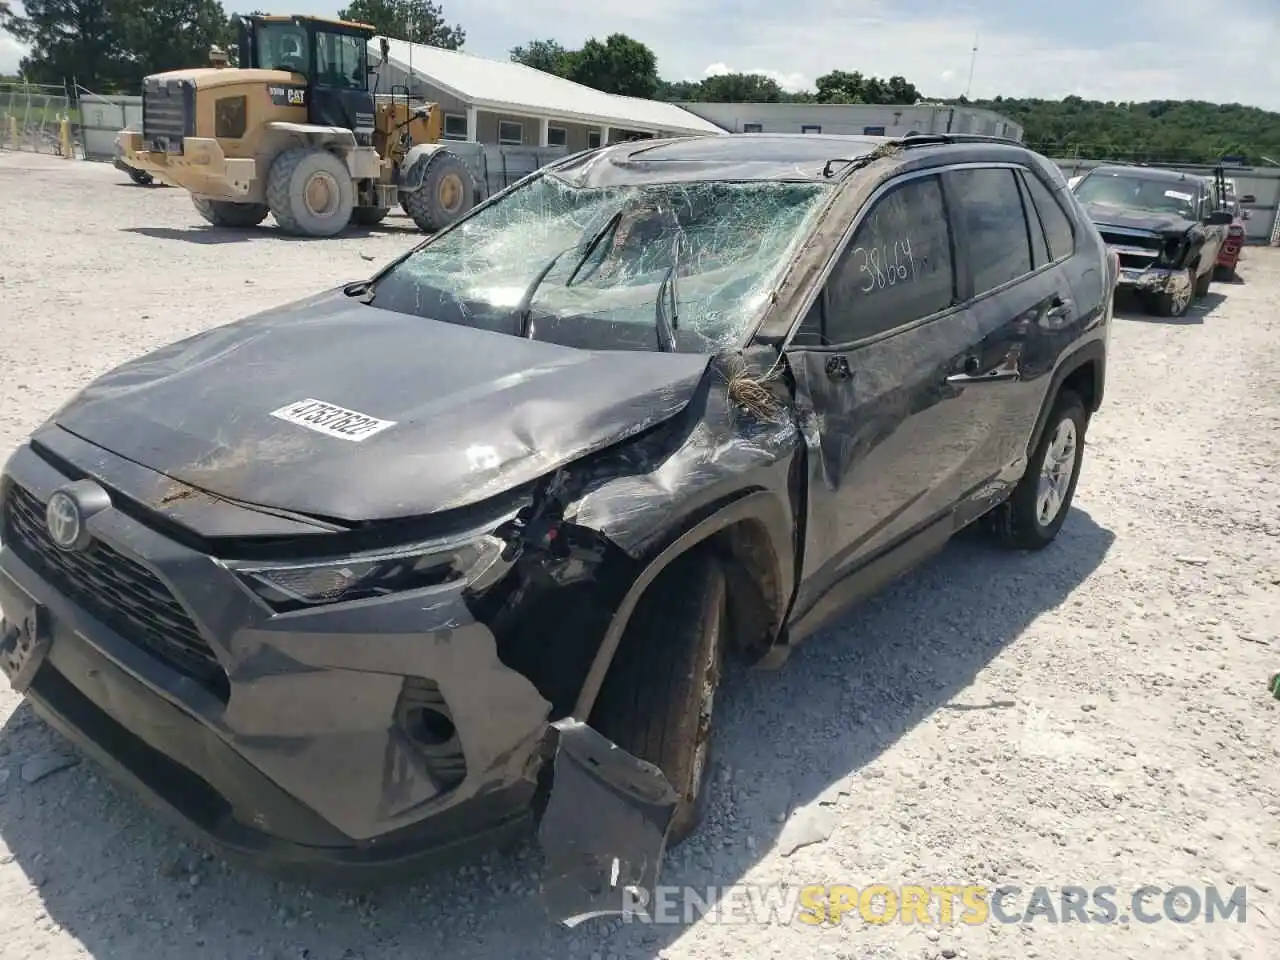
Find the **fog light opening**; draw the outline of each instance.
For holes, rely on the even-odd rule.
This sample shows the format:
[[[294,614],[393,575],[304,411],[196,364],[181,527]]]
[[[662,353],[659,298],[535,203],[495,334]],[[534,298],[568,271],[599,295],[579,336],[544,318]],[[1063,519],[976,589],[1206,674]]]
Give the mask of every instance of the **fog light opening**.
[[[439,711],[429,708],[420,708],[416,713],[412,727],[412,734],[415,740],[428,747],[439,747],[450,743],[456,736],[456,727],[450,718]]]

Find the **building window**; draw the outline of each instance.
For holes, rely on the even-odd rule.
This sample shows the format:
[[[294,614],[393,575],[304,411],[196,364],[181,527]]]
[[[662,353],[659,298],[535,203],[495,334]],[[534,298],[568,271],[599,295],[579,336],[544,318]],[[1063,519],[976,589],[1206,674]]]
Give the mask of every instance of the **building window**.
[[[598,149],[601,145],[601,132],[599,131],[593,130],[588,132],[587,143],[588,141],[588,149]]]
[[[864,135],[875,136],[881,136],[885,135],[885,127],[881,126],[866,126],[863,131]]]
[[[504,145],[523,145],[523,124],[518,122],[498,120],[498,143]]]
[[[467,116],[462,114],[445,114],[443,120],[443,132],[442,136],[444,140],[464,141],[468,140]]]
[[[763,132],[763,125],[760,123],[743,123],[743,133],[759,133]]]
[[[547,133],[547,142],[549,146],[565,146],[567,143],[567,129],[562,127],[549,126]]]
[[[821,125],[802,125],[799,131],[803,134],[821,134],[822,130]]]

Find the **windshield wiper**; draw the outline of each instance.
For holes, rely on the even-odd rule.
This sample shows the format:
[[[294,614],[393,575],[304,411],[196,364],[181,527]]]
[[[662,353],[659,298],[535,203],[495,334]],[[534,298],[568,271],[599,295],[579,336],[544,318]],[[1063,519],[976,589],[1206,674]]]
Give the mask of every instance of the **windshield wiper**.
[[[532,303],[537,290],[557,263],[572,247],[558,252],[537,274],[526,289],[516,307],[515,314],[517,321],[517,332],[520,337],[525,338],[529,335],[532,319]]]
[[[593,237],[589,242],[581,257],[565,282],[566,287],[570,286],[580,271],[605,237],[615,230],[622,217],[622,208],[619,208]]]
[[[676,284],[676,276],[680,264],[679,251],[679,235],[673,245],[672,262],[660,284],[655,303],[655,327],[659,349],[665,352],[674,352],[676,348],[676,331],[678,323],[678,296]],[[670,313],[668,314],[663,296],[670,293]]]

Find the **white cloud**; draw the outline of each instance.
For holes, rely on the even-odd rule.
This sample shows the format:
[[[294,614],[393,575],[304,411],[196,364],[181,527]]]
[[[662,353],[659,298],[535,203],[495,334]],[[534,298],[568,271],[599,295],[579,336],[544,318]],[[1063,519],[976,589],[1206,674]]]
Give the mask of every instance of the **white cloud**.
[[[734,73],[741,74],[758,74],[773,80],[785,91],[796,92],[813,88],[813,80],[802,73],[785,73],[775,70],[764,68],[741,69],[729,66],[722,62],[717,62],[706,67],[703,72],[704,77],[709,77]]]
[[[0,34],[0,75],[13,75],[17,73],[20,60],[27,55],[28,50],[8,34]]]
[[[502,55],[506,48],[528,38],[553,34],[569,47],[619,30],[648,44],[659,56],[659,72],[665,77],[702,76],[705,65],[748,64],[774,76],[814,78],[834,69],[856,70],[865,74],[906,77],[931,97],[958,96],[968,81],[975,31],[980,38],[971,96],[1034,96],[1057,99],[1070,94],[1106,100],[1195,99],[1244,103],[1280,110],[1280,19],[1274,14],[1275,0],[1238,0],[1232,8],[1228,43],[1205,37],[1203,0],[1130,0],[1105,18],[1082,12],[1069,36],[1059,31],[1015,27],[982,10],[980,5],[943,7],[946,12],[917,17],[886,0],[835,0],[799,11],[764,0],[658,0],[638,6],[629,0],[596,0],[567,19],[570,0],[526,0],[513,8],[502,0],[470,0],[466,8],[469,50],[482,55]],[[573,23],[572,29],[547,28],[556,23]]]

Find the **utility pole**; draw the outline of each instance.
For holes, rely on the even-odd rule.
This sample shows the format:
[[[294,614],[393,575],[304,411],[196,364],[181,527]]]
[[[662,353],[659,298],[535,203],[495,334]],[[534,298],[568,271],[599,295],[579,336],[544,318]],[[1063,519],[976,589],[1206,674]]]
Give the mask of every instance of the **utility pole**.
[[[978,50],[978,33],[975,29],[974,43],[972,48],[970,68],[967,83],[963,95],[966,100],[968,99],[971,91]]]

